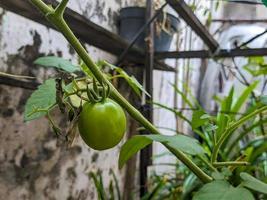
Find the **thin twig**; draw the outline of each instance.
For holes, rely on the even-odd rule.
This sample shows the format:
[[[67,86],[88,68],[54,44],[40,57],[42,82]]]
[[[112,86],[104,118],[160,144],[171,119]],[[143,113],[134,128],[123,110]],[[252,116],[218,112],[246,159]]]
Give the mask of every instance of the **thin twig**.
[[[251,38],[247,41],[238,46],[237,48],[240,48],[245,46],[252,42],[256,39],[267,33],[267,28],[266,30],[259,34],[258,34],[255,36]]]
[[[0,78],[1,76],[14,78],[21,79],[36,79],[36,77],[27,76],[21,75],[9,74],[4,72],[0,72]]]

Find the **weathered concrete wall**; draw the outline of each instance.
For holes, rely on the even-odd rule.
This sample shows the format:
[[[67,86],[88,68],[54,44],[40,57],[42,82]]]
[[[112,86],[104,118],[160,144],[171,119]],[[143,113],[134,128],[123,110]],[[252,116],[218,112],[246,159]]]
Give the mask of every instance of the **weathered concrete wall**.
[[[103,171],[104,180],[104,184],[107,185],[109,181],[109,169],[113,169],[122,187],[123,181],[124,171],[118,171],[117,160],[119,153],[119,146],[111,150],[102,152],[97,152],[90,149],[79,138],[70,149],[66,149],[62,140],[58,139],[49,127],[46,119],[44,118],[28,123],[23,123],[23,111],[26,100],[30,95],[32,91],[0,85],[0,199],[12,200],[17,199],[35,199],[42,200],[57,199],[98,199],[92,182],[87,175],[88,171],[99,169]],[[0,22],[0,70],[8,73],[35,76],[41,82],[54,72],[37,68],[32,65],[33,60],[42,55],[58,55],[76,62],[76,56],[73,51],[65,40],[59,33],[9,12],[1,9]],[[70,1],[70,7],[93,21],[110,30],[116,32],[116,25],[115,21],[119,9],[130,2],[117,0],[107,1],[103,0],[99,1],[81,1]],[[116,58],[91,46],[86,46],[95,60],[102,59],[113,61]]]

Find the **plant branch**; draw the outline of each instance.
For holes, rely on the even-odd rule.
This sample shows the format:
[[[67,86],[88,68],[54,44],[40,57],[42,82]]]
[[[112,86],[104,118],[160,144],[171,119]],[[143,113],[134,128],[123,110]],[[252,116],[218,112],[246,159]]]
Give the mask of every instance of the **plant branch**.
[[[45,15],[54,11],[54,9],[53,9],[44,3],[43,1],[39,0],[31,0],[32,3],[37,7],[38,7],[39,10]]]
[[[36,79],[36,77],[26,76],[22,75],[18,75],[10,74],[4,72],[0,72],[0,77],[3,76],[12,78],[21,79]]]
[[[231,166],[247,166],[251,163],[243,161],[241,161],[237,162],[239,161],[231,161],[227,162],[214,162],[212,165],[216,167],[220,167]]]
[[[59,18],[52,13],[51,14],[51,9],[47,9],[48,6],[44,4],[41,0],[29,0],[46,15],[48,20],[62,33],[78,54],[99,82],[109,85],[111,92],[111,97],[117,101],[122,107],[126,109],[129,114],[136,120],[144,126],[149,131],[154,134],[160,134],[156,127],[151,124],[144,116],[125,99],[115,88],[104,76],[101,71],[88,54],[84,47],[81,44],[70,29],[63,18]],[[212,181],[212,178],[203,171],[194,163],[182,152],[172,148],[166,144],[164,145],[181,161],[201,180],[205,183]]]
[[[200,156],[197,157],[203,162],[203,163],[207,165],[207,167],[208,167],[212,170],[210,171],[215,171],[216,173],[217,170],[214,166],[209,163],[204,157]]]
[[[69,0],[62,0],[60,4],[59,4],[55,10],[55,14],[59,17],[63,17],[64,12],[67,6]]]

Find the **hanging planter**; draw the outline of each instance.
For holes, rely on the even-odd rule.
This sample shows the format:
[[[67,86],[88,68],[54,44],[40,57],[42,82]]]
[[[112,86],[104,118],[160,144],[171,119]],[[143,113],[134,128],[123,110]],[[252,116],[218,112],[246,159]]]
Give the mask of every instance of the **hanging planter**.
[[[170,47],[174,34],[177,32],[180,22],[178,18],[168,13],[161,12],[156,20],[155,27],[155,35],[154,39],[155,51],[168,51]],[[120,10],[119,33],[122,37],[129,41],[133,39],[135,35],[142,27],[145,24],[146,8],[142,7],[127,7]],[[145,32],[143,32],[138,39],[135,44],[140,47],[144,49],[145,43]]]

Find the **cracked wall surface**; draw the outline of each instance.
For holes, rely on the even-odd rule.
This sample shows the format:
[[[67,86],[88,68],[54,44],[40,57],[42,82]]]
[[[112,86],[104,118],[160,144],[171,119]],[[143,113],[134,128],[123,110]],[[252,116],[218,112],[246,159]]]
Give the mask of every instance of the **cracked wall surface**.
[[[29,199],[48,200],[75,199],[97,199],[97,195],[94,188],[92,180],[88,178],[88,172],[99,169],[103,172],[104,184],[107,185],[110,179],[109,170],[113,169],[122,187],[123,179],[123,171],[119,171],[117,165],[117,161],[120,145],[112,150],[100,152],[94,151],[85,145],[79,137],[72,147],[67,150],[64,144],[64,141],[57,138],[49,126],[47,119],[42,118],[32,122],[24,123],[23,118],[24,106],[28,97],[29,97],[33,91],[1,85],[0,88],[0,200]],[[77,57],[73,50],[59,33],[15,14],[1,9],[0,14],[0,71],[14,74],[32,76],[37,77],[38,81],[42,82],[54,73],[54,71],[36,67],[32,64],[35,59],[44,55],[54,55],[61,56],[74,62],[77,62]],[[113,0],[108,2],[104,0],[98,1],[80,0],[78,1],[70,1],[70,7],[94,22],[114,32],[117,32],[116,23],[116,19],[118,15],[118,10],[128,2],[117,0]],[[87,49],[95,60],[104,59],[113,62],[115,57],[92,46],[86,45]],[[55,116],[59,113],[54,113]]]

